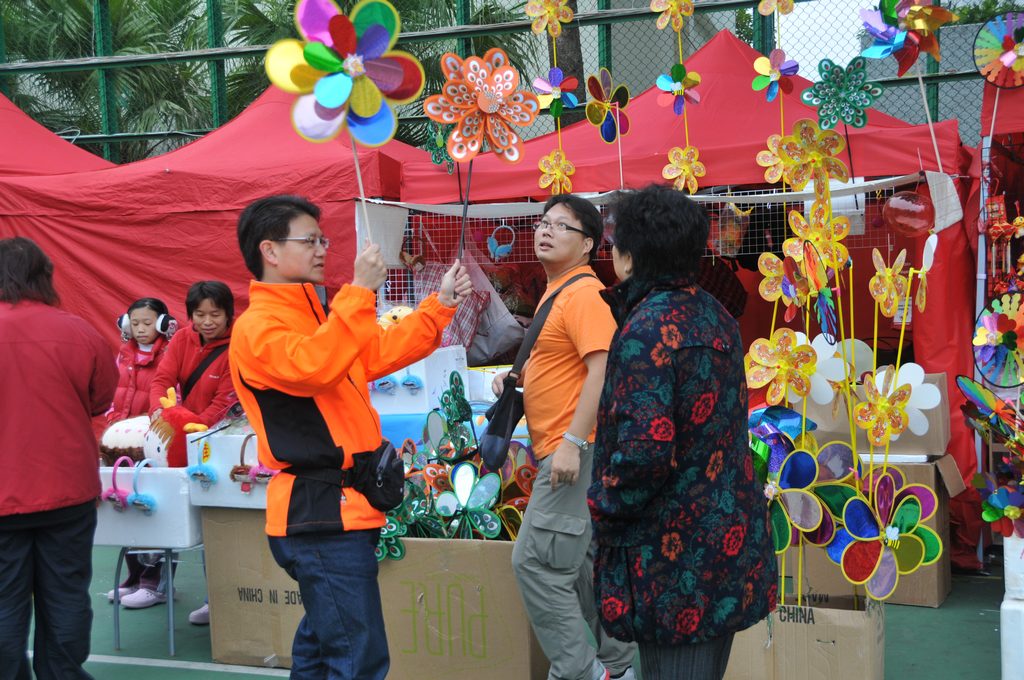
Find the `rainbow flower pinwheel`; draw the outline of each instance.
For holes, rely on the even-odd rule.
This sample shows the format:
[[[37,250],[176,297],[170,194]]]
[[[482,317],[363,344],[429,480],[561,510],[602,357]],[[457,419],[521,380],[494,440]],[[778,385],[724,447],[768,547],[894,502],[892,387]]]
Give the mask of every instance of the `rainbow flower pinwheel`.
[[[944,8],[932,5],[932,0],[920,0],[919,4],[908,0],[883,0],[877,10],[861,10],[860,14],[865,32],[874,39],[874,43],[862,52],[863,57],[877,59],[895,56],[898,63],[898,76],[904,75],[917,60],[921,51],[931,54],[938,62],[941,58],[936,31],[943,25],[957,19],[957,15]]]
[[[393,49],[400,31],[400,18],[394,7],[385,0],[361,0],[346,17],[332,0],[298,0],[295,10],[296,23],[303,40],[281,39],[268,50],[265,65],[268,76],[273,84],[287,92],[299,95],[292,109],[292,122],[297,132],[309,141],[322,142],[335,138],[346,124],[353,139],[364,146],[379,146],[392,139],[397,128],[397,118],[391,106],[410,102],[418,97],[424,87],[424,73],[421,63],[410,54]]]
[[[539,35],[546,30],[552,38],[558,38],[562,32],[562,24],[572,22],[574,14],[573,10],[567,6],[567,0],[530,0],[525,7],[525,13],[533,20],[531,28],[534,33]]]
[[[614,143],[619,135],[626,135],[629,130],[629,119],[625,111],[628,104],[630,95],[627,87],[623,84],[613,87],[612,75],[607,69],[602,67],[597,75],[590,75],[587,80],[587,88],[593,98],[586,106],[586,115],[589,122],[599,128],[602,139],[607,143]]]
[[[440,123],[455,125],[448,139],[448,152],[456,162],[469,162],[482,150],[485,137],[491,148],[500,159],[513,164],[522,159],[523,139],[511,126],[527,126],[535,120],[540,109],[538,98],[533,93],[518,91],[520,80],[519,72],[510,65],[506,53],[499,48],[492,48],[482,57],[472,56],[464,60],[454,53],[446,53],[441,58],[441,64],[446,80],[441,93],[427,98],[424,104],[424,111],[428,118]]]
[[[787,60],[785,52],[780,49],[774,49],[768,57],[758,57],[753,64],[754,69],[759,75],[752,80],[752,89],[756,91],[766,90],[766,98],[768,102],[774,101],[780,90],[786,94],[792,92],[793,84],[790,76],[796,75],[799,69],[799,64],[794,60]]]
[[[575,108],[579,103],[578,99],[573,92],[578,86],[578,79],[574,77],[566,77],[563,71],[558,67],[553,67],[549,72],[548,79],[535,78],[533,82],[534,89],[541,93],[538,97],[541,108],[549,108],[550,115],[557,120],[566,108]]]
[[[748,386],[755,389],[768,385],[766,400],[768,404],[774,406],[784,401],[790,391],[802,397],[807,395],[811,389],[810,376],[814,373],[816,356],[812,346],[805,344],[798,344],[797,334],[789,328],[781,328],[776,330],[770,339],[760,338],[753,342],[745,358],[746,377]]]
[[[658,96],[657,101],[660,106],[672,106],[675,115],[682,115],[687,102],[694,106],[700,102],[700,95],[694,89],[701,84],[701,76],[696,72],[688,72],[683,64],[677,64],[671,69],[669,74],[660,74],[656,80],[656,85],[662,91]]]
[[[934,491],[921,484],[905,485],[902,474],[894,467],[885,473],[874,476],[874,487],[869,501],[859,496],[850,497],[843,509],[843,529],[839,530],[827,550],[830,558],[840,564],[845,578],[853,584],[864,584],[868,596],[877,600],[886,600],[897,589],[899,576],[912,573],[920,567],[935,563],[943,553],[941,540],[934,530],[921,524],[935,514],[937,503]]]

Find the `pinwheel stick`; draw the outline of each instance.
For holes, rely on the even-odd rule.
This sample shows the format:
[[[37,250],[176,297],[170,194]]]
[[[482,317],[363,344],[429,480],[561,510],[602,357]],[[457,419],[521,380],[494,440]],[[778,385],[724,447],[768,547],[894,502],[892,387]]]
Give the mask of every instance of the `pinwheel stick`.
[[[624,190],[623,159],[620,130],[619,125],[619,107],[617,102],[613,104],[615,110],[614,117],[616,132],[617,152],[620,183],[620,190]]]
[[[366,197],[361,172],[361,166],[355,139],[349,134],[352,147],[354,163],[359,193],[363,219],[366,229],[367,239],[372,243],[371,227],[366,204]]]
[[[927,95],[922,75],[922,68],[919,60],[917,66],[917,77],[922,98],[923,105],[936,159],[938,172],[942,172],[942,166],[939,149],[930,110],[927,101]]]
[[[470,198],[471,183],[473,166],[473,159],[470,159],[468,166],[466,186],[466,191],[464,196],[462,213],[460,227],[460,232],[457,253],[457,258],[462,261],[465,242],[465,235],[469,202]]]
[[[992,113],[989,135],[988,135],[990,140],[994,136],[994,132],[999,102],[1000,93],[1002,88],[996,87],[996,93]]]

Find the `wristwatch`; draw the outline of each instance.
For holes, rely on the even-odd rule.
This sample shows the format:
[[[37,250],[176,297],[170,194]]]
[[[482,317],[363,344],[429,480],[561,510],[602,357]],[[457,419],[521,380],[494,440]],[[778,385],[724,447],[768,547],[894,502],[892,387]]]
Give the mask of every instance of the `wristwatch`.
[[[593,447],[593,444],[582,438],[580,438],[566,431],[562,436],[562,438],[577,446],[582,454],[590,452]]]

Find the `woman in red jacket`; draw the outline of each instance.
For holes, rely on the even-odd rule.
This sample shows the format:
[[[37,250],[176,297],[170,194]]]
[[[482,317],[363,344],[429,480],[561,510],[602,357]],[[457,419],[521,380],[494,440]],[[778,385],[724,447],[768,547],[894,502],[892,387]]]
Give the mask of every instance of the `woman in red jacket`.
[[[185,303],[191,324],[174,335],[150,385],[150,412],[154,418],[162,408],[159,398],[167,396],[168,389],[174,388],[180,400],[179,405],[192,413],[188,421],[211,426],[223,419],[237,402],[230,374],[227,352],[234,312],[234,298],[227,285],[218,281],[200,281],[190,286]],[[141,609],[166,602],[166,594],[159,591],[160,569],[152,569],[152,578],[144,578],[136,588],[128,587],[122,590],[121,604],[130,609]],[[190,615],[190,621],[199,624],[208,623],[208,609],[205,605]],[[169,464],[183,466],[186,462],[169,460]]]
[[[139,298],[129,306],[127,312],[117,319],[124,343],[118,353],[119,380],[112,407],[106,414],[107,424],[148,413],[150,402],[150,386],[168,347],[168,342],[177,328],[177,322],[169,313],[166,304],[157,298]]]

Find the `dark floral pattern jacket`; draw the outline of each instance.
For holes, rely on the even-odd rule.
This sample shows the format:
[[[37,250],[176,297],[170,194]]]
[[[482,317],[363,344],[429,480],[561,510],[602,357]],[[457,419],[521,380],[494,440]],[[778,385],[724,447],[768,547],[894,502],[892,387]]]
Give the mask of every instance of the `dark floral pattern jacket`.
[[[778,587],[777,568],[770,542],[766,500],[755,482],[748,442],[747,399],[742,346],[737,323],[714,298],[690,281],[668,281],[645,285],[629,280],[605,293],[620,326],[610,349],[599,410],[594,459],[594,481],[588,495],[598,547],[594,565],[595,589],[605,630],[618,639],[663,645],[695,644],[752,626],[774,609]]]

